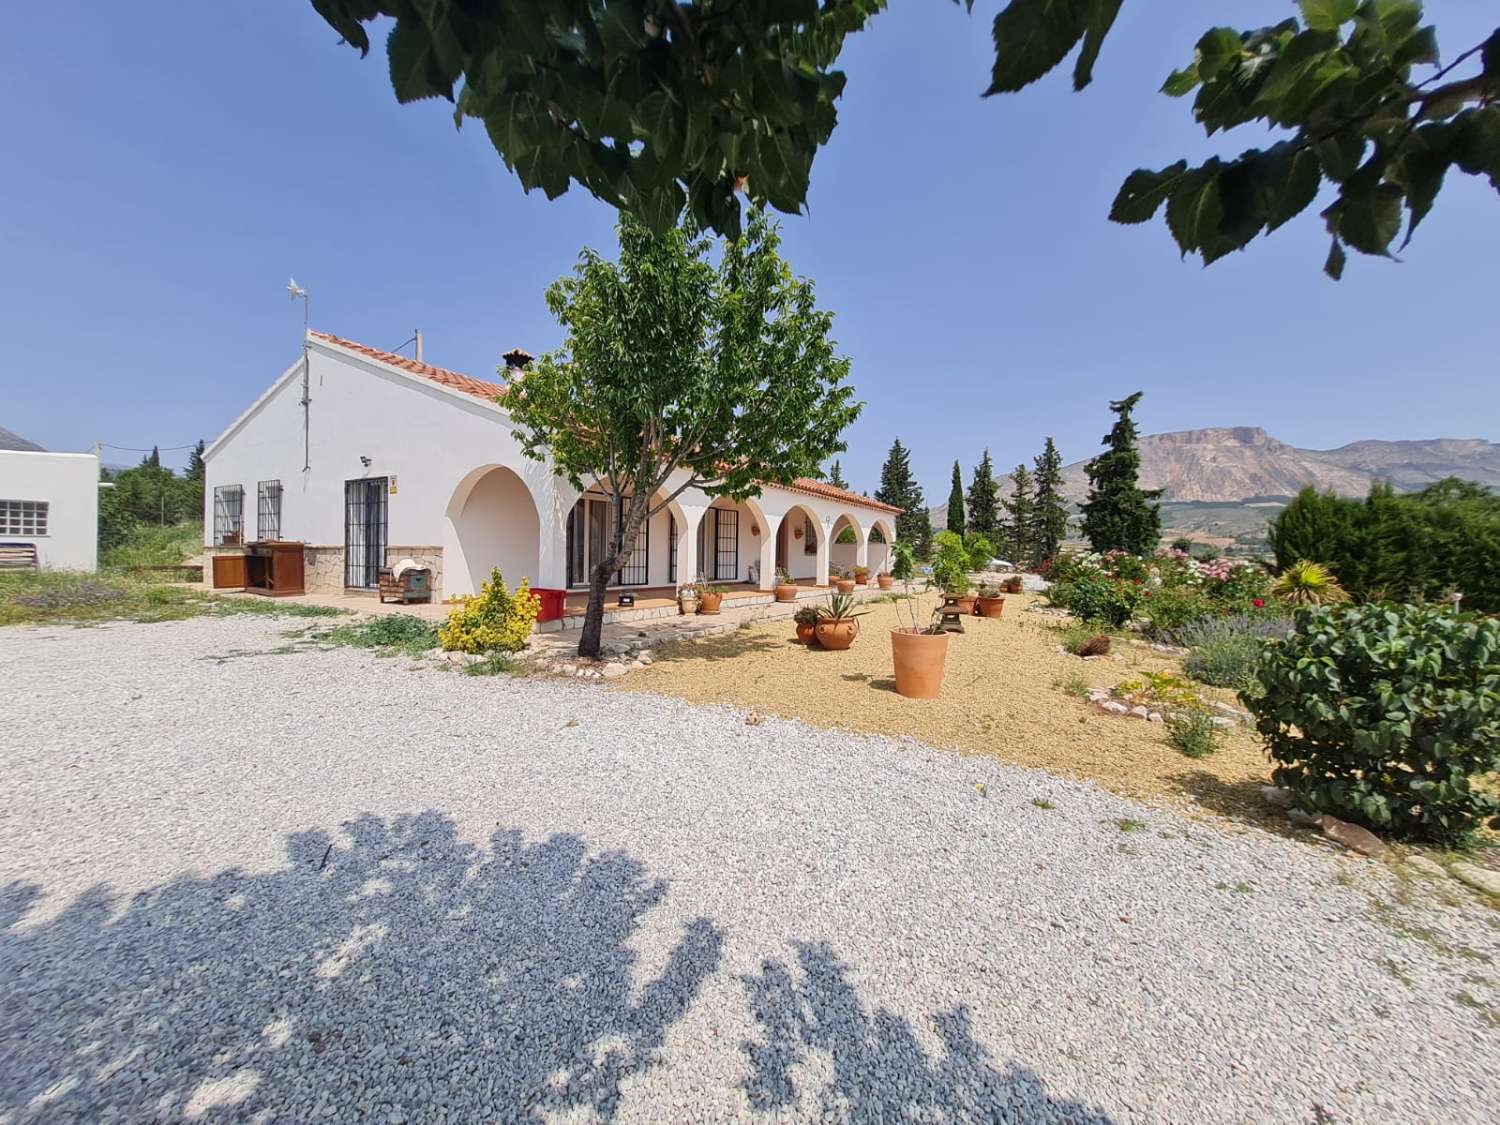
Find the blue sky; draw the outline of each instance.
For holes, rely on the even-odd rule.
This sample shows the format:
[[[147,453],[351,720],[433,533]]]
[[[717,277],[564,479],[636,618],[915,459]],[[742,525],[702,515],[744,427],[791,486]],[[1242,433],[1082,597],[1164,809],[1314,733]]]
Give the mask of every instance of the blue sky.
[[[968,470],[987,445],[1001,469],[1033,455],[1050,433],[1069,461],[1093,454],[1109,423],[1106,401],[1143,388],[1139,420],[1147,432],[1213,425],[1259,425],[1292,444],[1326,447],[1362,438],[1500,437],[1496,336],[1500,201],[1486,183],[1455,175],[1401,265],[1358,257],[1337,286],[1319,273],[1327,242],[1315,211],[1209,270],[1180,259],[1163,226],[1116,228],[1105,217],[1120,180],[1134,167],[1265,144],[1259,128],[1208,143],[1180,103],[1154,93],[1210,23],[1263,26],[1292,12],[1291,0],[1129,0],[1088,92],[1074,96],[1064,72],[1021,94],[985,100],[994,1],[968,15],[941,0],[899,0],[847,49],[839,128],[815,164],[809,214],[784,220],[785,252],[796,270],[815,279],[867,408],[850,433],[845,475],[871,490],[893,435],[909,446],[930,502],[943,500],[954,457]],[[541,296],[585,244],[611,248],[613,212],[576,189],[557,202],[524,195],[476,127],[455,132],[447,104],[396,105],[379,48],[361,62],[301,0],[119,4],[59,1],[15,8],[0,39],[0,133],[9,166],[0,179],[0,382],[6,390],[0,424],[56,450],[106,443],[168,446],[216,436],[298,353],[301,315],[283,292],[289,274],[311,288],[313,326],[389,349],[423,328],[430,361],[484,377],[511,345],[541,351],[561,342]],[[1447,55],[1482,40],[1492,24],[1473,0],[1428,0]]]

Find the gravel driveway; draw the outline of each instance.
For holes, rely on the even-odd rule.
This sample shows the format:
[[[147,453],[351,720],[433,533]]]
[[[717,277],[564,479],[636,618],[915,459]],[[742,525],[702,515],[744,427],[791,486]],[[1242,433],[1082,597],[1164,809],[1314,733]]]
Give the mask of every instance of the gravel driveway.
[[[276,652],[292,622],[227,617],[160,625],[0,631],[0,696],[7,717],[0,832],[0,1122],[128,1120],[364,1121],[829,1119],[1135,1122],[1488,1121],[1500,1098],[1500,914],[1451,888],[1398,880],[1384,866],[1256,831],[1235,832],[1134,805],[1091,786],[927,748],[559,681],[473,678],[347,650]]]

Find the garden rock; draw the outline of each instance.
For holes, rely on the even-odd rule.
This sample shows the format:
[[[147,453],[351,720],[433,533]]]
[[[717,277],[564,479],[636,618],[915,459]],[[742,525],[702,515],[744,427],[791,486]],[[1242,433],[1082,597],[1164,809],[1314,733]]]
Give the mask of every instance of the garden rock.
[[[1100,705],[1100,710],[1110,714],[1125,715],[1129,713],[1129,708],[1123,703],[1113,700],[1108,700]]]
[[[1298,807],[1292,807],[1286,811],[1286,819],[1297,827],[1312,829],[1319,826],[1319,816]]]
[[[1368,830],[1325,813],[1316,818],[1315,823],[1327,837],[1350,849],[1370,857],[1381,857],[1387,852],[1387,847],[1381,840]]]
[[[1451,871],[1454,876],[1470,886],[1495,896],[1500,896],[1500,871],[1482,867],[1463,861],[1452,864]]]
[[[602,670],[602,674],[605,679],[615,679],[625,675],[628,669],[622,664],[613,662],[605,665]]]
[[[1264,802],[1271,807],[1286,810],[1291,809],[1295,800],[1295,795],[1289,790],[1276,786],[1267,785],[1260,788],[1260,793]]]
[[[1441,864],[1425,856],[1419,855],[1407,856],[1404,862],[1405,866],[1412,871],[1429,878],[1444,879],[1448,877],[1448,872]]]

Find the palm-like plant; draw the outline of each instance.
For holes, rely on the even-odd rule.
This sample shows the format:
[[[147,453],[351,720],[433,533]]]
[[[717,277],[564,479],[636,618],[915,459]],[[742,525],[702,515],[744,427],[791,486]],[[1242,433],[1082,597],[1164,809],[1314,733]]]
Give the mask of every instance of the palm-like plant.
[[[1290,564],[1273,582],[1270,592],[1274,598],[1296,605],[1326,605],[1347,603],[1351,599],[1330,570],[1321,564],[1303,559]]]

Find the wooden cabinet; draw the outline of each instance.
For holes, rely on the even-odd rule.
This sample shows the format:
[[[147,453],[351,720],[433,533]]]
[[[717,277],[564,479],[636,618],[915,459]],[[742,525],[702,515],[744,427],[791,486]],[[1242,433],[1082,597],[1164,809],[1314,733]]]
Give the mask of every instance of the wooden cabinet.
[[[249,592],[272,596],[300,595],[305,592],[304,546],[301,542],[259,541],[248,544],[244,558],[244,588]]]
[[[242,554],[220,554],[212,556],[212,588],[217,589],[243,589],[246,584],[246,557]]]

